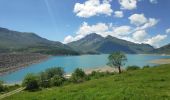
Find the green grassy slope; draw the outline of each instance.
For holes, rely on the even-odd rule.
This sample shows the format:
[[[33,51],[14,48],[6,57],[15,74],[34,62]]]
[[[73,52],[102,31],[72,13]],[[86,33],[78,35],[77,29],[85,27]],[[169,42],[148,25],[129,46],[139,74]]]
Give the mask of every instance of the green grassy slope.
[[[33,53],[40,53],[54,55],[78,55],[79,53],[73,50],[68,46],[59,42],[47,40],[47,39],[41,37],[34,33],[21,32],[9,30],[10,29],[2,28],[0,26],[0,53],[10,53],[17,52],[22,53],[20,52]]]
[[[14,95],[3,100],[170,100],[170,65],[160,65],[162,66],[151,68],[138,70],[134,71],[130,71],[123,73],[120,75],[115,75],[85,82],[80,84],[74,84],[61,87],[58,87],[46,89],[36,92],[25,92],[25,91]]]

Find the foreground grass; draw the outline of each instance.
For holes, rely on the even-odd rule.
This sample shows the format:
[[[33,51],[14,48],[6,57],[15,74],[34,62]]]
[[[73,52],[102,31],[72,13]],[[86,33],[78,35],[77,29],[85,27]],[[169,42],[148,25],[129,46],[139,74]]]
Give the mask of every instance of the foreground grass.
[[[66,86],[53,88],[45,89],[35,92],[29,92],[25,91],[21,92],[9,97],[8,97],[3,100],[170,100],[170,65],[160,65],[162,66],[152,68],[148,68],[139,70],[125,72],[120,75],[115,75],[89,81],[79,84],[71,84]]]

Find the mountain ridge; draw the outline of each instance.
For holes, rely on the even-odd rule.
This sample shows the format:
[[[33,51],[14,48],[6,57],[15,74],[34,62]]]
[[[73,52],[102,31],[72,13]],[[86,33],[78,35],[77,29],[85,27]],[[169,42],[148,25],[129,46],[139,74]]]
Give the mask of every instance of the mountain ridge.
[[[20,32],[11,30],[4,28],[0,28],[0,51],[1,53],[16,52],[26,52],[37,53],[54,54],[68,55],[71,54],[78,54],[78,52],[76,52],[73,50],[68,46],[57,41],[51,41],[47,39],[41,37],[34,33],[24,32]]]
[[[170,54],[170,43],[166,45],[156,49],[152,51],[153,53],[160,54]]]
[[[139,44],[131,42],[125,40],[119,39],[115,37],[110,36],[110,35],[106,37],[103,37],[95,33],[92,33],[77,41],[76,41],[66,44],[75,50],[77,49],[77,51],[92,52],[106,53],[110,53],[114,51],[122,51],[126,53],[133,53],[131,54],[140,53],[145,53],[150,51],[154,49],[151,45],[147,44]],[[89,41],[89,37],[93,37],[93,40]]]
[[[30,32],[21,32],[15,31],[5,28],[0,27],[0,53],[17,52],[25,52],[36,53],[53,54],[61,55],[80,54],[87,54],[106,53],[110,53],[114,51],[122,51],[126,53],[134,54],[143,53],[151,53],[166,54],[170,54],[170,44],[166,45],[156,49],[150,45],[148,44],[141,44],[135,43],[125,40],[120,39],[112,36],[103,37],[95,33],[92,33],[79,40],[71,42],[72,43],[64,44],[63,43],[56,41],[52,41],[45,38],[41,37],[34,33]]]

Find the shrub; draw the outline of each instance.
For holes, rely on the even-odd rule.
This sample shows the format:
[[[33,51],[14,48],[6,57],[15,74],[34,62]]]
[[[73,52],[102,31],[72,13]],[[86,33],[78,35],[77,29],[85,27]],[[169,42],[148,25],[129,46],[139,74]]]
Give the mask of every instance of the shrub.
[[[0,81],[0,92],[4,92],[5,90],[5,88],[3,84],[3,81]]]
[[[150,66],[148,65],[144,66],[143,65],[143,69],[150,68]]]
[[[60,86],[64,83],[65,79],[64,77],[61,77],[57,75],[55,75],[51,80],[52,87],[53,86]]]
[[[79,83],[84,81],[88,78],[87,77],[85,73],[82,69],[78,68],[72,73],[71,80],[71,81],[75,83]]]
[[[90,73],[89,76],[91,79],[94,79],[92,78],[97,79],[101,77],[105,76],[105,73],[104,72],[92,71],[91,75]]]
[[[50,68],[45,71],[46,75],[47,73],[47,78],[49,79],[56,75],[62,77],[64,76],[64,69],[60,67],[52,67],[54,68]]]
[[[24,80],[23,81],[23,86],[27,87],[26,88],[26,90],[35,90],[39,88],[39,86],[38,77],[36,75],[32,74],[27,74]]]
[[[40,86],[45,88],[50,87],[50,79],[48,79],[47,73],[43,72],[42,71],[39,75],[39,78]]]
[[[127,69],[127,71],[132,70],[137,70],[141,68],[138,66],[128,66]]]
[[[112,72],[107,72],[109,71],[105,72],[93,71],[92,72],[92,73],[88,75],[90,79],[96,79],[107,76],[115,74]]]

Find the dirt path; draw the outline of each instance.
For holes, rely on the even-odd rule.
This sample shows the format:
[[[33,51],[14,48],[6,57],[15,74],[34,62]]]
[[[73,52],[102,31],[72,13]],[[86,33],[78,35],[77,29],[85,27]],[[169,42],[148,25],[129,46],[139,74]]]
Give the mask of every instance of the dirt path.
[[[22,91],[23,89],[24,91],[24,87],[20,87],[22,88],[19,88],[15,90],[4,94],[0,96],[0,100],[4,98],[12,95]]]

